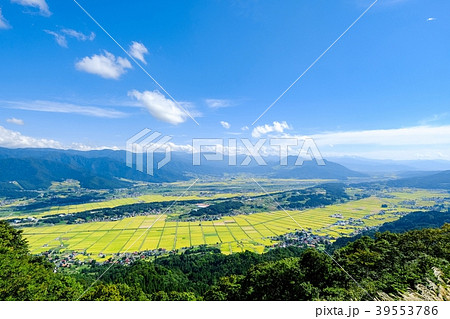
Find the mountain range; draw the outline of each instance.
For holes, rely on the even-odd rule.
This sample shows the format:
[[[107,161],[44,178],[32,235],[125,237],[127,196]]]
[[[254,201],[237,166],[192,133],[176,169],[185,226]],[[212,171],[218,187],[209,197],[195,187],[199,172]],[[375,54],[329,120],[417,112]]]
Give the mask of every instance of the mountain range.
[[[431,163],[421,164],[411,160],[408,167],[404,162],[367,160],[369,159],[339,158],[340,163],[324,159],[326,165],[320,166],[314,161],[306,161],[300,166],[295,165],[296,157],[288,156],[288,166],[281,166],[277,158],[265,158],[267,165],[259,165],[253,160],[246,166],[240,165],[247,156],[243,155],[237,157],[237,165],[229,165],[229,158],[225,156],[221,161],[207,161],[203,157],[200,165],[193,165],[192,154],[176,152],[171,154],[171,160],[159,170],[156,164],[163,159],[164,153],[154,153],[154,171],[153,175],[138,171],[135,166],[129,168],[126,164],[126,152],[110,150],[85,151],[47,149],[14,149],[0,148],[0,189],[9,189],[19,188],[27,190],[45,189],[49,187],[52,182],[70,179],[78,180],[82,187],[92,189],[110,189],[126,187],[132,185],[133,181],[141,181],[157,183],[181,181],[197,177],[206,176],[219,177],[242,174],[269,178],[292,179],[331,179],[343,181],[353,178],[367,178],[373,171],[389,173],[396,172],[397,179],[386,181],[386,186],[402,187],[439,188],[450,189],[450,170],[444,171],[420,171],[419,168],[432,168]],[[447,163],[442,160],[437,167],[445,168]],[[346,162],[353,170],[341,164]],[[146,158],[144,154],[142,162],[146,163]],[[405,169],[413,167],[410,171]]]
[[[72,179],[80,181],[80,185],[85,188],[100,189],[119,188],[129,186],[132,181],[142,181],[158,183],[180,181],[204,175],[221,177],[225,174],[249,174],[273,178],[322,179],[330,179],[345,180],[351,177],[365,177],[363,173],[351,170],[339,164],[325,160],[326,165],[320,166],[314,161],[306,161],[300,166],[294,165],[295,157],[288,157],[288,166],[281,166],[277,160],[267,159],[267,165],[259,166],[253,161],[247,166],[229,166],[227,157],[220,161],[204,161],[199,165],[192,165],[192,155],[185,153],[172,153],[171,161],[160,169],[155,168],[157,164],[163,157],[162,153],[154,153],[154,172],[152,176],[126,166],[126,152],[109,150],[91,151],[58,150],[54,149],[14,149],[0,148],[0,187],[11,187],[11,182],[25,189],[44,189],[49,187],[53,181],[62,181],[66,179]],[[240,164],[246,156],[238,156],[236,163]],[[146,159],[144,154],[144,164]]]

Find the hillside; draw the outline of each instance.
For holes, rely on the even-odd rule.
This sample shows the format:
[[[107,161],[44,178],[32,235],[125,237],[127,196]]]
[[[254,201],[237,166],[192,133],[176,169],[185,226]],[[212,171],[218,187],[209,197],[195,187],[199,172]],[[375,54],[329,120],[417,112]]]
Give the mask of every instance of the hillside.
[[[352,237],[340,237],[334,242],[330,250],[334,250],[341,248],[349,243],[357,240],[364,236],[375,237],[376,234],[385,232],[400,233],[413,230],[418,230],[428,228],[439,228],[446,224],[450,224],[450,212],[426,211],[417,211],[408,214],[397,220],[383,224],[379,227],[365,231]]]
[[[425,176],[413,177],[394,180],[387,182],[387,186],[398,187],[410,187],[430,189],[450,189],[450,170],[445,171]]]

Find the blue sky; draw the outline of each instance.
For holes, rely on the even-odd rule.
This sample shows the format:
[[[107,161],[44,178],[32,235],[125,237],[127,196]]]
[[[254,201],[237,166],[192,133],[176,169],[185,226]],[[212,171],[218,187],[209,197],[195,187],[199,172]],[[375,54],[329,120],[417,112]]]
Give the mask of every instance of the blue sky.
[[[450,2],[445,0],[380,0],[252,127],[255,120],[373,2],[364,0],[222,1],[145,1],[81,0],[77,1],[128,51],[129,56],[112,40],[71,0],[1,0],[0,5],[0,145],[9,147],[42,146],[88,149],[106,146],[124,148],[128,138],[146,127],[173,136],[173,143],[181,149],[195,138],[261,137],[284,136],[290,137],[313,136],[323,154],[331,156],[356,155],[364,157],[397,159],[434,158],[450,159],[450,40]],[[132,56],[167,92],[158,87],[134,62]],[[190,119],[180,108],[185,108],[199,124]],[[173,103],[167,93],[179,103]]]

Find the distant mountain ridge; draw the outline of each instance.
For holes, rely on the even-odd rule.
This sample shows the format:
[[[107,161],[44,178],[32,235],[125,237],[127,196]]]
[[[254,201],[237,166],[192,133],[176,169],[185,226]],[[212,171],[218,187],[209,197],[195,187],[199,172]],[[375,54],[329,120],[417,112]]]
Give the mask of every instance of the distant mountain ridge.
[[[192,165],[192,155],[185,153],[172,153],[172,160],[161,169],[154,168],[154,176],[149,175],[126,166],[126,152],[109,150],[91,151],[60,150],[52,149],[14,149],[0,148],[0,185],[14,181],[18,183],[25,189],[44,189],[49,187],[53,181],[62,181],[66,179],[72,179],[80,181],[81,187],[95,189],[109,189],[126,187],[130,185],[129,181],[164,182],[170,182],[186,180],[196,176],[208,175],[221,177],[225,174],[249,174],[271,178],[322,179],[328,179],[345,180],[350,177],[362,177],[366,175],[351,170],[339,164],[324,160],[327,165],[321,166],[317,165],[316,161],[306,161],[300,166],[293,165],[297,157],[288,157],[288,166],[280,166],[279,161],[267,160],[267,165],[259,166],[253,161],[249,166],[228,166],[228,156],[221,161],[205,161],[200,165]],[[154,153],[154,166],[165,156],[160,153]],[[238,156],[237,163],[241,163],[245,156]],[[146,160],[144,155],[144,164]]]

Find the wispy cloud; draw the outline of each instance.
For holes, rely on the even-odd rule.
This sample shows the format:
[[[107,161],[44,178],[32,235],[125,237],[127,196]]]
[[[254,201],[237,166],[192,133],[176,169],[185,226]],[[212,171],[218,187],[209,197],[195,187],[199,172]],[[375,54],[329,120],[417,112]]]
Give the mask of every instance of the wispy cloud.
[[[436,21],[437,19],[433,17],[431,17],[427,19],[427,23],[428,22]]]
[[[94,55],[91,57],[86,57],[79,61],[75,65],[77,70],[82,71],[93,74],[98,75],[106,79],[119,79],[122,74],[126,73],[127,69],[131,69],[132,67],[128,59],[120,57],[116,57],[112,54],[105,50],[103,55]]]
[[[187,114],[180,108],[171,100],[166,98],[164,95],[157,91],[145,91],[141,92],[134,90],[128,93],[129,96],[134,98],[142,104],[149,112],[152,116],[159,120],[172,124],[179,124],[185,122],[187,118]]]
[[[93,41],[95,38],[95,33],[91,32],[91,34],[90,35],[86,35],[82,33],[72,29],[62,29],[60,33],[54,31],[48,30],[44,30],[45,33],[52,35],[55,39],[56,42],[62,47],[66,48],[68,47],[67,36],[70,37],[74,38],[80,41],[88,41],[86,40]]]
[[[224,121],[220,121],[221,126],[226,129],[229,129],[231,126],[228,122]]]
[[[0,8],[0,29],[7,29],[11,28],[10,24],[8,22],[4,17],[2,14],[2,8]]]
[[[235,105],[235,102],[231,100],[225,99],[205,99],[205,102],[208,107],[215,109],[219,108],[223,108],[233,106]]]
[[[133,41],[130,46],[129,49],[128,53],[133,57],[137,59],[142,62],[142,63],[147,64],[144,55],[148,54],[149,51],[148,50],[145,46],[145,45],[139,42]]]
[[[50,30],[44,30],[47,34],[52,35],[59,46],[66,48],[68,47],[68,45],[66,37],[63,35]]]
[[[68,36],[76,39],[80,41],[92,41],[94,40],[96,36],[94,32],[92,32],[88,35],[86,35],[82,33],[72,29],[62,29],[61,32]]]
[[[266,124],[262,126],[258,126],[253,129],[252,133],[252,137],[258,138],[266,134],[274,132],[277,133],[282,133],[286,130],[291,128],[290,127],[286,122],[287,121],[280,122],[274,121],[272,125]]]
[[[11,0],[12,3],[16,3],[22,5],[22,6],[33,7],[38,9],[40,14],[47,17],[51,16],[52,14],[49,9],[48,5],[45,0]]]
[[[11,124],[20,125],[24,125],[24,121],[22,119],[18,119],[13,117],[14,118],[9,118],[5,121]]]
[[[236,136],[242,135],[242,132],[228,132],[225,134]]]
[[[435,114],[420,121],[419,124],[423,126],[433,123],[437,122],[448,117],[449,113],[447,112],[443,112],[445,113]]]
[[[36,100],[34,101],[0,101],[0,107],[4,107],[8,108],[32,111],[45,112],[60,113],[77,114],[96,117],[109,118],[122,118],[127,116],[127,114],[116,110],[110,109],[106,109],[94,106],[83,106],[69,103],[65,103],[50,101],[46,101]]]

